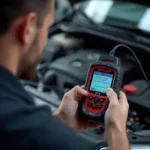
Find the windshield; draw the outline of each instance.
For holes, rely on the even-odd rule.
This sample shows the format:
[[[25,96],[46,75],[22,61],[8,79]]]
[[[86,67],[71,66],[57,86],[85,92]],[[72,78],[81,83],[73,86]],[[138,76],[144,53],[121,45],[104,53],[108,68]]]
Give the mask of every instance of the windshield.
[[[85,14],[86,15],[96,23],[108,23],[113,25],[114,23],[117,24],[131,28],[137,28],[145,31],[150,32],[150,7],[144,5],[128,2],[118,2],[111,0],[90,0],[92,1],[85,2],[81,7],[81,8]]]

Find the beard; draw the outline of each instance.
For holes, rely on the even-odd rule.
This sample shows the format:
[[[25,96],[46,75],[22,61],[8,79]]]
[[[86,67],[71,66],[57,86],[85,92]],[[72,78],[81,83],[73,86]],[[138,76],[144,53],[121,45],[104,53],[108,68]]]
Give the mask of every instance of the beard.
[[[29,47],[27,51],[28,51],[27,53],[21,61],[19,65],[18,76],[20,79],[25,80],[34,80],[36,76],[37,70],[36,72],[36,67],[37,65],[40,61],[40,54],[41,56],[40,52],[39,39],[38,33],[35,37],[35,38],[33,42],[30,47]]]
[[[36,76],[37,70],[36,72],[36,67],[37,63],[33,64],[28,65],[28,67],[24,68],[24,71],[20,74],[19,78],[23,80],[34,80]]]

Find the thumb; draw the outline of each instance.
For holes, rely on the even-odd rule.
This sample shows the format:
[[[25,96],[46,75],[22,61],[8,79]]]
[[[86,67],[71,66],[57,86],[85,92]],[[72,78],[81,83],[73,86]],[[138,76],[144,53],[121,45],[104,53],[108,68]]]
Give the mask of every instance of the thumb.
[[[88,94],[88,92],[80,87],[81,86],[77,86],[72,89],[72,93],[74,94],[74,97],[81,96],[87,96]]]
[[[110,102],[110,105],[114,105],[119,104],[118,97],[116,93],[115,93],[113,89],[109,88],[107,91],[107,96]]]

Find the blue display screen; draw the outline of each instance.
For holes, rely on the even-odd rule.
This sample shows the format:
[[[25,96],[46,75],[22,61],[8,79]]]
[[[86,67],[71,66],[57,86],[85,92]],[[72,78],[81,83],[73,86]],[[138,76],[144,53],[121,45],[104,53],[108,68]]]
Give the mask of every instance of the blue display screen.
[[[107,89],[111,87],[113,79],[113,74],[111,73],[107,73],[96,71],[94,71],[93,77],[91,82],[90,89],[91,92],[102,93],[106,94]]]

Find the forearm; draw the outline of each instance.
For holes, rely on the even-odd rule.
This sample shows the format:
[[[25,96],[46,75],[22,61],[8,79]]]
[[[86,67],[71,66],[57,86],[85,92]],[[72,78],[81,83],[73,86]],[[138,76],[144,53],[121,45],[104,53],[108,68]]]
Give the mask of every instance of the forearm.
[[[111,132],[110,135],[108,143],[110,148],[110,150],[130,150],[130,146],[128,138],[126,133],[118,132],[119,131],[115,132]]]

